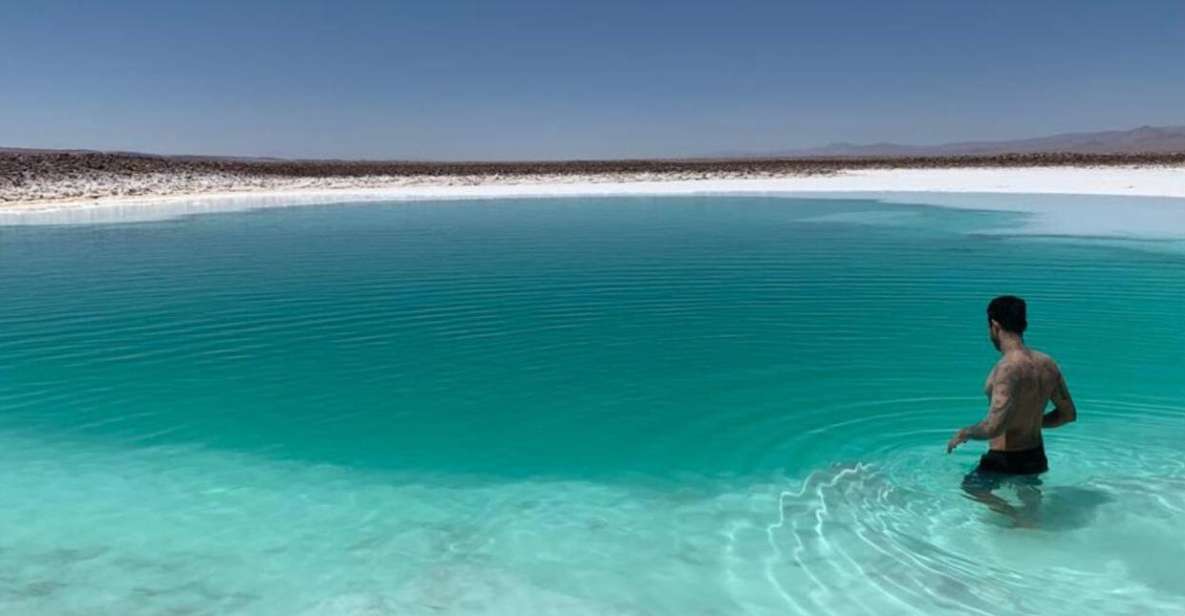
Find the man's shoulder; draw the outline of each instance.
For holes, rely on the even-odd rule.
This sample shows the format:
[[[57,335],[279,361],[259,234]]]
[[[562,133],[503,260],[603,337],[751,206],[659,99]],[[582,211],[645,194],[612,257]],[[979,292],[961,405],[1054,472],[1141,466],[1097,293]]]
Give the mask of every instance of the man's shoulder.
[[[1055,372],[1060,372],[1060,369],[1056,361],[1048,354],[1034,350],[1031,352],[1034,363],[1040,366]]]
[[[1008,373],[1025,372],[1035,367],[1060,371],[1056,362],[1050,355],[1030,348],[1027,352],[1014,355],[1006,355],[1000,358],[994,367],[993,372],[1001,376]]]
[[[1037,350],[1033,350],[1032,354],[1035,360],[1040,362],[1045,363],[1056,365],[1056,362],[1051,355]]]

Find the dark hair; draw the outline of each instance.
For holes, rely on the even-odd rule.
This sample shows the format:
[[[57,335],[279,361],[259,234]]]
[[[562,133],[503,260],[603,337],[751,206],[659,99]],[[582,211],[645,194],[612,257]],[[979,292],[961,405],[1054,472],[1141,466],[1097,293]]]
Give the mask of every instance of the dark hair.
[[[1002,329],[1020,335],[1027,329],[1026,304],[1024,300],[1018,297],[1010,295],[1005,295],[994,298],[987,307],[987,314],[989,319],[997,322]]]

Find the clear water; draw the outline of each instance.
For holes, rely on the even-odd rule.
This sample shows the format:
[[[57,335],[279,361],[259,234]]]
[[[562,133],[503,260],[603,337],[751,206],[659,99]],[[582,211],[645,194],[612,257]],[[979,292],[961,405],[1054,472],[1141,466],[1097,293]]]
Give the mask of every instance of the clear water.
[[[1010,237],[1025,213],[961,210],[857,200],[711,197],[532,200],[305,207],[100,226],[0,228],[0,614],[643,614],[1150,613],[1185,609],[1185,378],[1185,255],[1146,244]],[[1003,291],[1030,299],[1031,343],[1059,358],[1081,409],[1080,423],[1047,434],[1052,469],[1023,525],[963,498],[958,486],[983,444],[944,456],[946,437],[983,414],[982,381],[996,356],[985,336],[983,303]]]

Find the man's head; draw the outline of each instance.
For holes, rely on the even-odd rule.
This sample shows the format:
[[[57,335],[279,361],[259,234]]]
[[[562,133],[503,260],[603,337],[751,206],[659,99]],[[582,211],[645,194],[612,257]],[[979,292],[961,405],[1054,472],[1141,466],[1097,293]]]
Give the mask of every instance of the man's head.
[[[1021,337],[1027,327],[1026,306],[1024,300],[1015,296],[1005,295],[994,298],[987,307],[987,312],[990,338],[996,349],[1000,350],[1000,338],[1004,331]]]

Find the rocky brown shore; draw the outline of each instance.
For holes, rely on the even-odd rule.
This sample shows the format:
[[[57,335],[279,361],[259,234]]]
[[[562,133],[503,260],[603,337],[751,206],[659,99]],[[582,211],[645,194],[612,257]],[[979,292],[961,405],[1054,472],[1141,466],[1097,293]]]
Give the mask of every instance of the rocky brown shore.
[[[0,150],[0,203],[88,199],[116,196],[146,196],[306,188],[357,188],[412,185],[587,181],[646,181],[736,178],[765,178],[828,174],[845,170],[888,169],[1129,166],[1185,166],[1185,154],[1090,154],[1074,153],[1012,154],[985,156],[866,157],[568,161],[515,162],[429,162],[255,159],[171,156],[77,151]]]

